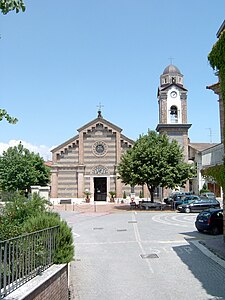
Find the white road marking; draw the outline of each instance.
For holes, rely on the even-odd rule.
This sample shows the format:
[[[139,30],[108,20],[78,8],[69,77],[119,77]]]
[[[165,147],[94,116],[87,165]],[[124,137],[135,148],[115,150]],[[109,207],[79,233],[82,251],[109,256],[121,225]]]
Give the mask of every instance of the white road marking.
[[[194,223],[192,222],[195,220],[191,219],[184,218],[184,220],[179,219],[179,216],[172,216],[171,219],[175,221],[186,223]]]
[[[134,232],[136,240],[136,241],[138,244],[142,252],[142,254],[145,254],[145,251],[142,245],[140,235],[138,228],[138,227],[137,223],[133,223]],[[147,259],[146,262],[150,271],[152,272],[150,273],[154,273],[154,271],[150,263],[150,260]],[[136,221],[135,214],[132,214],[132,221]]]
[[[153,221],[163,224],[175,226],[184,227],[189,227],[188,225],[184,225],[182,224],[169,222],[161,219],[163,217],[165,217],[165,219],[169,218],[165,215],[160,215],[162,216],[157,215],[155,216],[153,216],[152,219]]]
[[[72,231],[74,238],[76,238],[80,237],[80,235],[76,233],[73,231]]]

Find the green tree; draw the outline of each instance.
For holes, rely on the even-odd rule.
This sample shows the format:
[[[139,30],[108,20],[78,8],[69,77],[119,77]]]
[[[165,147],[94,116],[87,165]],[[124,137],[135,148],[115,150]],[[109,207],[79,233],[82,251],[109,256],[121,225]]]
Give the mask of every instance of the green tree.
[[[183,161],[183,152],[177,141],[174,140],[170,142],[166,135],[157,134],[155,131],[149,131],[146,135],[142,135],[134,144],[133,148],[130,149],[122,156],[121,161],[118,167],[119,177],[124,183],[133,186],[138,185],[142,186],[146,184],[150,193],[152,202],[154,202],[154,192],[157,186],[168,188],[174,188],[177,186],[184,186],[187,180],[195,174],[193,167]]]
[[[25,6],[23,0],[0,0],[0,9],[3,14],[6,14],[11,11],[15,10],[17,14],[21,9],[24,13],[25,9]]]
[[[8,148],[6,152],[5,150],[0,158],[0,186],[3,191],[14,191],[19,190],[21,191],[30,190],[30,186],[35,185],[45,186],[49,183],[50,175],[50,171],[49,167],[45,166],[43,158],[41,158],[39,154],[36,154],[23,147],[21,143],[17,146]]]

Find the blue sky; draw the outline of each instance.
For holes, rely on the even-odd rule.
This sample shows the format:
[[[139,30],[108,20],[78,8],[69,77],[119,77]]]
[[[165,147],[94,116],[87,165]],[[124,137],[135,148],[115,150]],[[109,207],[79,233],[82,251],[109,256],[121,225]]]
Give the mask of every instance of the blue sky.
[[[170,57],[174,58],[173,62],[184,76],[184,85],[188,90],[188,122],[192,124],[189,135],[192,142],[220,142],[218,98],[212,91],[206,89],[206,86],[215,83],[217,79],[207,60],[207,56],[216,40],[216,33],[224,20],[225,4],[224,0],[207,1],[203,0],[180,1],[176,0],[73,0],[63,1],[25,0],[26,12],[17,14],[13,12],[0,17],[0,84],[0,106],[19,119],[17,125],[11,125],[4,121],[0,123],[0,151],[20,140],[31,150],[40,152],[46,159],[50,159],[49,148],[60,144],[77,134],[77,129],[97,117],[97,106],[101,101],[103,117],[123,129],[123,134],[135,141],[141,133],[146,133],[148,129],[155,129],[158,123],[158,114],[157,91],[159,84],[159,78],[166,66],[170,64]],[[211,139],[209,133],[211,129],[212,134]]]

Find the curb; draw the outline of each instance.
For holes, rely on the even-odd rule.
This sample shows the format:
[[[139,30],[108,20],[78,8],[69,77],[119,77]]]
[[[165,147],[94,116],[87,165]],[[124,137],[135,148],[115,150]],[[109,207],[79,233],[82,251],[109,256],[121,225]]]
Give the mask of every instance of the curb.
[[[213,260],[225,269],[225,259],[214,250],[215,249],[209,248],[202,242],[200,241],[190,241],[190,243],[194,244],[197,248],[207,256]]]

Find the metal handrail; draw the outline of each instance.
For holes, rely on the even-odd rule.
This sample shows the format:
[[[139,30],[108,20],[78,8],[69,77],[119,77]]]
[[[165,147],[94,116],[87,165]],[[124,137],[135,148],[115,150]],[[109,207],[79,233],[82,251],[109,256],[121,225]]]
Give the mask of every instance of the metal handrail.
[[[59,226],[52,227],[30,233],[6,240],[0,242],[0,283],[1,299],[25,283],[41,273],[52,265],[57,244],[57,236],[59,232]]]

